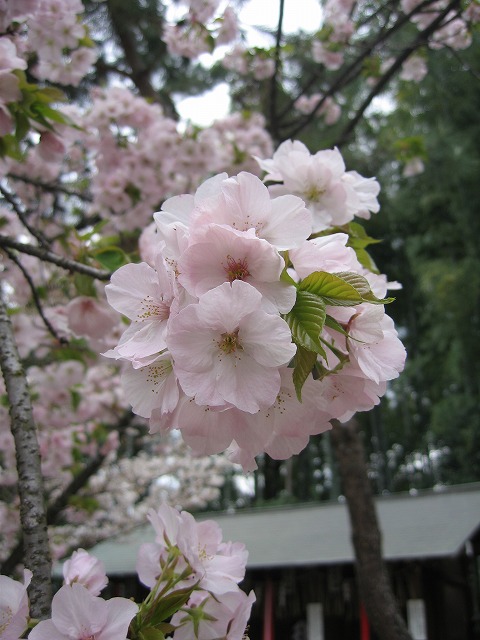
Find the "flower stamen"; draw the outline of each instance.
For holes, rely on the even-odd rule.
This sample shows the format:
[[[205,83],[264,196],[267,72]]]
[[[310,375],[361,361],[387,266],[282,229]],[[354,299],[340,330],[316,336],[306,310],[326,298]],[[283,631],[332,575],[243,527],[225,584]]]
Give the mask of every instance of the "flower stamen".
[[[228,281],[232,282],[235,280],[239,280],[244,281],[247,277],[251,275],[249,271],[246,258],[242,260],[236,259],[229,255],[226,257],[227,265],[224,269],[227,275]]]
[[[225,332],[220,335],[222,339],[218,344],[219,348],[225,353],[228,354],[236,352],[238,348],[238,350],[243,351],[243,347],[238,340],[238,334],[239,330],[238,328],[232,333]]]

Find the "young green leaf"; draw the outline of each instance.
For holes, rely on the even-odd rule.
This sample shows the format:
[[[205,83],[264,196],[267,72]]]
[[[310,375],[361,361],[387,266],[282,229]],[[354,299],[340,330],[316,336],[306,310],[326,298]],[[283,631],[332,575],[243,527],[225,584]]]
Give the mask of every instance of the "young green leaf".
[[[114,271],[129,262],[128,256],[118,247],[106,247],[93,251],[92,254],[99,263],[109,271]]]
[[[297,397],[300,402],[302,401],[301,396],[301,391],[305,382],[310,374],[317,360],[317,353],[310,351],[299,345],[298,346],[294,361],[293,377],[293,381]]]
[[[362,297],[355,287],[342,278],[337,275],[326,272],[318,271],[311,274],[301,281],[299,288],[302,291],[307,291],[323,298],[326,304],[336,306],[354,306],[362,302]]]
[[[284,317],[288,324],[289,324],[294,342],[308,350],[316,353],[325,356],[324,350],[320,340],[320,335],[324,326],[326,313],[325,308],[325,302],[318,296],[307,291],[303,291],[297,290],[297,295],[295,304],[291,311]]]

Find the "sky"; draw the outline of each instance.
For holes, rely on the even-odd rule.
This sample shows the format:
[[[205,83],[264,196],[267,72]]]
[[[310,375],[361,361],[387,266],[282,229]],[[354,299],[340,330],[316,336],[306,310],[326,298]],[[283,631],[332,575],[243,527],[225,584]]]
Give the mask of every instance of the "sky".
[[[178,103],[177,106],[181,119],[202,126],[207,126],[217,119],[224,117],[228,114],[230,102],[228,94],[228,86],[224,83],[199,97],[185,99]],[[247,28],[248,46],[272,45],[272,41],[253,27],[254,25],[265,26],[274,29],[277,25],[278,20],[279,0],[247,0],[239,14],[242,26]],[[291,33],[301,30],[309,32],[315,31],[319,28],[321,19],[321,12],[319,0],[285,0],[283,25],[285,31]],[[204,64],[208,64],[208,55],[202,59]]]

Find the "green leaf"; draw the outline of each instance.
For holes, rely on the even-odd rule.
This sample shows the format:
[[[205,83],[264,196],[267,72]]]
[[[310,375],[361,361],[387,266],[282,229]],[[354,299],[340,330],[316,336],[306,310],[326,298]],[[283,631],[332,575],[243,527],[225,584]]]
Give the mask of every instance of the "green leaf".
[[[163,632],[159,629],[152,627],[146,627],[139,632],[139,636],[141,640],[165,640],[165,636]]]
[[[348,335],[347,331],[343,328],[341,324],[332,317],[329,315],[326,316],[325,325],[328,327],[340,333],[345,336],[349,336]]]
[[[96,297],[96,291],[92,277],[85,274],[76,273],[73,278],[74,282],[78,295],[90,296],[91,297]]]
[[[117,247],[106,247],[92,252],[92,256],[105,268],[110,271],[114,271],[129,262],[128,256],[126,255],[124,251]]]
[[[30,123],[28,119],[24,113],[20,111],[16,112],[15,121],[16,125],[15,130],[15,136],[17,141],[21,141],[26,135],[30,129]]]
[[[324,326],[326,314],[325,307],[325,302],[318,296],[307,291],[303,291],[297,290],[297,295],[295,305],[285,318],[291,330],[294,342],[308,350],[316,353],[325,356],[325,352],[321,343],[320,336]]]
[[[43,103],[38,102],[34,105],[32,105],[32,112],[37,116],[39,120],[43,121],[43,119],[54,122],[67,125],[72,124],[72,120],[65,115]]]
[[[293,381],[298,400],[302,402],[301,391],[305,382],[310,374],[317,361],[317,353],[310,351],[299,345],[297,348],[297,352],[294,360]]]
[[[281,274],[280,279],[282,281],[288,284],[293,286],[298,287],[298,285],[288,273],[286,268],[284,268]]]
[[[319,271],[311,274],[300,282],[299,289],[303,291],[307,291],[323,298],[326,304],[337,306],[354,306],[362,302],[362,297],[355,287],[350,284],[342,278],[334,274]]]
[[[169,623],[165,622],[161,623],[162,624],[157,625],[157,629],[161,630],[164,633],[173,633],[176,629],[177,627]]]
[[[189,599],[196,585],[193,585],[192,587],[175,590],[175,591],[161,598],[156,604],[154,613],[149,619],[149,623],[155,627],[169,618],[181,608]]]
[[[362,301],[374,304],[386,304],[392,302],[395,298],[389,298],[381,299],[377,298],[371,290],[368,280],[364,277],[356,273],[350,272],[340,272],[335,274],[353,286],[362,297]]]
[[[356,247],[353,245],[351,245],[355,251],[357,258],[361,265],[367,269],[367,270],[377,274],[380,272],[374,261],[370,255],[365,249]]]
[[[382,241],[368,236],[363,226],[355,222],[350,222],[348,226],[349,236],[349,241],[346,246],[351,246],[364,248],[372,244],[377,244]]]
[[[358,293],[362,296],[366,295],[371,292],[370,284],[366,278],[357,273],[351,272],[338,272],[333,275],[335,275],[343,280],[355,288]]]
[[[35,96],[38,101],[47,103],[58,102],[66,102],[67,98],[64,92],[57,88],[53,87],[44,87],[35,92]]]

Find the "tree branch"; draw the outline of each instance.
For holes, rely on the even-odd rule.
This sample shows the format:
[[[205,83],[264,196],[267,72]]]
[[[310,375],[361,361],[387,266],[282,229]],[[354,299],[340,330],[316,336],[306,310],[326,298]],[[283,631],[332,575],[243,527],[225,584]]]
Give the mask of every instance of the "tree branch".
[[[16,200],[14,196],[4,187],[0,185],[0,192],[5,200],[10,204],[12,208],[15,212],[22,223],[32,236],[37,239],[41,246],[48,247],[48,241],[45,237],[41,232],[30,225],[27,219],[27,214],[22,208]]]
[[[279,16],[276,36],[275,55],[275,68],[270,83],[270,119],[272,131],[271,132],[274,139],[278,139],[278,132],[276,112],[277,90],[277,80],[280,69],[281,60],[280,58],[284,11],[284,0],[279,0]]]
[[[68,505],[70,497],[77,494],[80,490],[86,486],[89,480],[100,468],[106,456],[100,452],[88,461],[80,472],[72,478],[70,482],[57,497],[47,508],[46,512],[47,526],[56,524],[59,516]],[[20,533],[16,546],[11,550],[9,555],[0,566],[0,574],[8,575],[12,573],[15,567],[22,561],[24,550],[24,544],[23,537]],[[122,429],[129,425],[134,416],[131,410],[126,411],[114,428],[118,430]]]
[[[41,472],[39,447],[26,377],[21,363],[2,291],[0,286],[0,362],[10,406],[11,428],[15,443],[20,501],[20,517],[25,545],[24,563],[26,568],[32,570],[33,576],[29,589],[31,617],[43,619],[49,617],[51,600],[51,564],[44,497],[43,480]]]
[[[4,248],[5,251],[9,257],[18,267],[20,269],[26,280],[30,289],[35,306],[42,320],[50,334],[61,344],[68,344],[68,341],[65,337],[59,336],[56,330],[46,316],[35,285],[28,272],[14,253],[10,249]]]
[[[357,110],[355,116],[352,118],[338,138],[336,143],[339,147],[348,140],[374,98],[379,94],[392,78],[399,70],[411,54],[417,49],[428,42],[428,38],[434,33],[441,24],[448,13],[449,13],[459,4],[459,0],[453,0],[449,4],[432,22],[428,27],[421,32],[412,44],[405,48],[390,67],[382,76]]]
[[[38,258],[44,261],[55,264],[68,271],[75,272],[87,275],[99,280],[105,281],[109,280],[111,276],[111,272],[106,271],[95,268],[58,255],[46,249],[29,244],[19,242],[8,236],[0,235],[0,247],[12,249]]]

